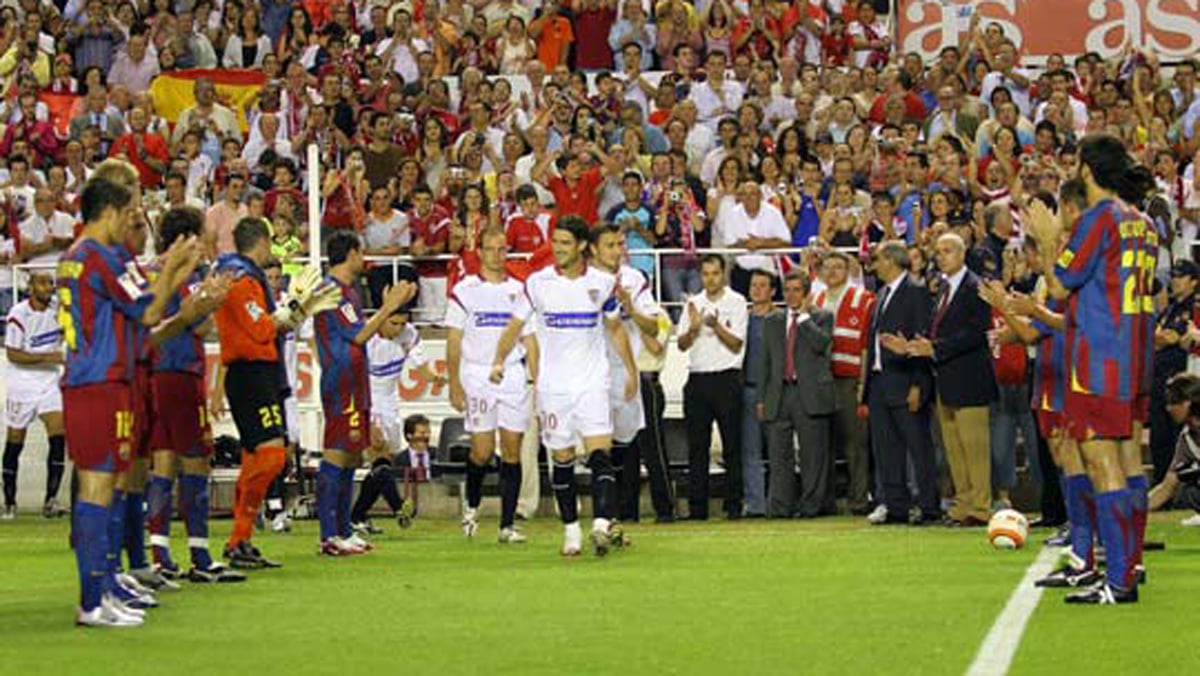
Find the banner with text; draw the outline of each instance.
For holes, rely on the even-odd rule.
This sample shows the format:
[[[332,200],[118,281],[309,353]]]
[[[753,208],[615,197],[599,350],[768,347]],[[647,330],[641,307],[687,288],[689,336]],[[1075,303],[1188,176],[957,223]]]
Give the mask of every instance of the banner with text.
[[[1200,50],[1200,0],[900,0],[898,14],[898,41],[902,53],[917,52],[928,61],[934,59],[945,46],[966,45],[971,20],[978,12],[981,25],[997,22],[1015,43],[1027,61],[1039,63],[1054,52],[1070,56],[1095,51],[1105,58],[1117,55],[1129,42],[1136,48],[1152,52],[1165,61],[1195,56]]]

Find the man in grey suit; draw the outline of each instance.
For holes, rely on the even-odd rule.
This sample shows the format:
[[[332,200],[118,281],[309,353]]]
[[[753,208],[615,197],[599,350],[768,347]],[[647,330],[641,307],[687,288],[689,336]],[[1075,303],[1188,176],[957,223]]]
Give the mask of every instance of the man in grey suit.
[[[836,397],[831,365],[832,338],[834,319],[832,313],[809,304],[810,281],[800,270],[787,274],[784,285],[785,310],[767,317],[763,330],[763,357],[757,365],[754,381],[758,384],[756,413],[768,426],[770,473],[768,505],[769,517],[816,517],[828,503],[832,484],[833,460],[829,440],[830,424],[828,417],[835,411]],[[794,437],[799,437],[799,461],[801,476],[801,492],[797,501],[794,466],[796,461]]]
[[[72,119],[69,124],[69,139],[78,140],[82,137],[84,130],[90,127],[95,127],[99,129],[105,154],[112,141],[125,133],[126,127],[124,120],[119,116],[111,113],[108,109],[108,91],[103,85],[90,89],[86,96],[84,111]]]

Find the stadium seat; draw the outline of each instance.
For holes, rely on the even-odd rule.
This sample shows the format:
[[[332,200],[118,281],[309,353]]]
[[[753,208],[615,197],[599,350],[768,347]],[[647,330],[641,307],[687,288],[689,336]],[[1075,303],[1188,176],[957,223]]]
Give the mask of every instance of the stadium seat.
[[[664,441],[669,470],[677,472],[685,472],[689,464],[689,456],[686,427],[686,420],[678,418],[665,418],[664,423]]]
[[[470,438],[465,429],[464,419],[460,417],[446,417],[441,424],[438,443],[434,453],[432,463],[435,476],[446,477],[449,473],[456,476],[464,474],[470,451]]]

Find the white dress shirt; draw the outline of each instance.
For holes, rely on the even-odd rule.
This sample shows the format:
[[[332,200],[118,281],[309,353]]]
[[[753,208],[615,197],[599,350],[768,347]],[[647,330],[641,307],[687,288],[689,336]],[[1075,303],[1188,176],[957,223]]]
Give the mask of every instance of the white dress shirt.
[[[696,105],[698,113],[698,122],[706,125],[715,130],[720,119],[729,115],[735,115],[742,102],[744,92],[742,86],[737,82],[726,80],[722,83],[721,89],[724,99],[720,97],[710,82],[706,81],[692,87],[689,97]]]
[[[790,242],[791,232],[780,210],[764,200],[760,202],[758,213],[752,217],[747,212],[744,205],[739,204],[731,209],[724,220],[723,244],[731,246],[738,242],[751,237],[765,239],[782,239]],[[736,265],[746,270],[759,270],[774,272],[775,268],[772,256],[759,254],[747,254],[736,257]]]
[[[964,265],[959,271],[949,276],[943,275],[943,279],[947,286],[947,294],[945,298],[946,305],[953,301],[954,296],[965,277],[967,269]]]
[[[745,350],[748,320],[747,302],[744,296],[727,286],[716,299],[712,299],[703,291],[687,300],[695,307],[702,317],[716,316],[717,321],[743,342],[736,352],[729,349],[718,337],[715,329],[707,325],[702,326],[694,342],[688,351],[689,371],[693,373],[710,373],[742,368]],[[689,312],[685,310],[681,315],[679,326],[680,336],[691,330]]]
[[[877,316],[882,318],[898,289],[907,277],[907,272],[904,272],[890,283],[885,286],[886,292],[886,296],[878,305]],[[874,362],[871,369],[876,372],[882,371],[882,362],[881,357],[883,348],[879,339],[879,334],[876,330],[874,338]],[[881,290],[877,297],[883,295],[883,290]]]

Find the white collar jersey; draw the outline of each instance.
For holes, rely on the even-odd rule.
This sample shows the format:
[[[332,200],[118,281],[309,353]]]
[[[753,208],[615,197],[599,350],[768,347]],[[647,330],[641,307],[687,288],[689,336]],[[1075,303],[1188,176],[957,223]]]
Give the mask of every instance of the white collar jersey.
[[[652,297],[647,279],[641,272],[627,265],[620,265],[616,275],[617,283],[627,291],[637,312],[644,315],[657,316],[659,312],[658,308]],[[640,331],[630,315],[626,313],[623,307],[619,307],[620,316],[629,338],[632,353],[635,363],[640,356],[642,344]],[[614,373],[620,376],[623,383],[624,365],[613,342],[608,340],[608,357]]]
[[[540,351],[537,388],[540,393],[575,393],[592,389],[607,391],[609,384],[609,366],[604,318],[620,318],[620,306],[614,294],[616,279],[613,275],[588,265],[579,277],[572,279],[560,273],[557,267],[548,267],[531,274],[525,285],[524,302],[516,317],[528,324],[533,319]]]
[[[427,360],[424,354],[418,330],[411,324],[407,324],[396,338],[389,339],[377,334],[371,337],[367,344],[367,356],[369,379],[373,407],[381,412],[398,412],[400,403],[399,384],[405,368],[420,368]]]
[[[5,336],[5,347],[33,354],[50,354],[62,351],[64,334],[57,317],[59,305],[55,297],[46,308],[40,311],[33,308],[28,299],[21,301],[12,307],[7,317],[7,326]],[[58,386],[61,368],[55,365],[19,365],[9,361],[6,367],[6,384],[8,395],[16,399],[39,396],[47,390]]]
[[[518,280],[509,276],[500,282],[490,282],[477,275],[469,275],[457,283],[450,295],[444,322],[448,328],[460,330],[463,334],[461,359],[464,367],[488,370],[492,363],[500,337],[510,321],[526,303],[524,285]],[[522,361],[525,355],[524,346],[519,342],[506,358],[505,367],[511,367]],[[527,326],[524,332],[528,336],[532,331],[532,327]]]

